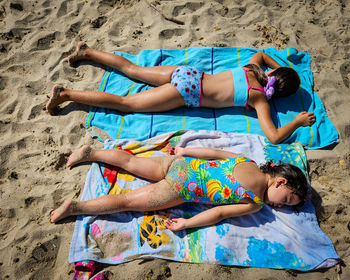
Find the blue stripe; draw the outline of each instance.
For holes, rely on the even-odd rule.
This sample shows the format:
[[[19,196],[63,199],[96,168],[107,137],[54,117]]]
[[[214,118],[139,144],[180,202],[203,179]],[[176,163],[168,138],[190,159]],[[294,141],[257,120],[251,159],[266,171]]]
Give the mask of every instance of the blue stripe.
[[[270,100],[273,106],[273,108],[275,112],[275,114],[277,118],[278,123],[278,127],[281,127],[281,123],[280,118],[278,114],[277,108],[275,103],[273,99]],[[266,53],[265,49],[262,49],[262,52]]]
[[[214,62],[214,48],[212,48],[211,57],[211,74],[213,74]],[[214,108],[211,110],[213,111],[214,125],[214,130],[217,130],[217,125],[216,112]]]
[[[277,118],[278,123],[278,127],[281,127],[281,124],[279,116],[277,112],[277,108],[274,101],[273,100],[272,98],[271,100],[270,100],[273,106],[275,113],[275,114]]]
[[[217,130],[217,124],[216,113],[215,109],[211,110],[213,111],[214,125],[214,130]]]
[[[213,59],[214,55],[214,48],[212,48],[211,57],[211,74],[213,74],[213,70],[214,64],[213,66],[213,61],[214,57]]]
[[[151,116],[151,122],[150,127],[149,138],[153,137],[152,136],[153,125],[154,119],[154,114],[152,111]],[[163,54],[163,50],[161,48],[160,51],[160,61],[159,65],[162,65]]]

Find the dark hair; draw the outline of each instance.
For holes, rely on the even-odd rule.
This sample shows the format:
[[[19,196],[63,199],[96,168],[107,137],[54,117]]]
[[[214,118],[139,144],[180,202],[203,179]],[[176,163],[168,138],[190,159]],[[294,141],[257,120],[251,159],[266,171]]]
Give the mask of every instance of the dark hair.
[[[262,86],[266,86],[266,85],[268,81],[267,75],[265,73],[262,68],[254,64],[249,64],[245,66],[243,66],[252,70],[255,76],[258,81]]]
[[[293,165],[285,163],[279,165],[275,165],[272,161],[270,161],[260,166],[260,169],[263,173],[268,174],[273,177],[281,176],[287,180],[286,186],[290,189],[300,198],[300,203],[296,206],[302,206],[305,202],[307,197],[308,189],[308,183],[306,177],[302,171],[297,167]]]
[[[274,85],[275,92],[273,97],[286,97],[291,95],[295,93],[298,89],[300,85],[300,80],[299,76],[295,70],[291,68],[287,67],[280,67],[275,69],[275,70],[271,75],[276,77],[276,81]],[[267,76],[260,66],[253,64],[249,64],[243,67],[251,69],[255,75],[257,80],[262,86],[266,86],[267,82]]]

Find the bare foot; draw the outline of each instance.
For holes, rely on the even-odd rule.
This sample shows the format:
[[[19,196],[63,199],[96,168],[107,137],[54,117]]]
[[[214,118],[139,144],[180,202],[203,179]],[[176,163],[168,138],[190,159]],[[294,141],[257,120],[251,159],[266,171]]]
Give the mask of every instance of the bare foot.
[[[75,52],[72,55],[68,56],[68,62],[71,67],[75,67],[77,62],[80,60],[86,59],[85,58],[85,50],[89,48],[87,44],[85,42],[79,41],[81,42],[78,42]]]
[[[68,201],[61,205],[61,206],[50,212],[50,221],[51,223],[55,223],[65,218],[74,214],[74,210],[76,202],[72,201],[73,200],[68,200]]]
[[[61,92],[64,91],[64,87],[60,85],[55,85],[52,90],[52,94],[49,100],[46,105],[46,110],[50,115],[54,115],[57,114],[58,109],[57,106],[63,102],[61,96]]]
[[[67,161],[66,167],[70,167],[81,162],[84,162],[88,160],[90,156],[92,149],[90,146],[86,145],[84,145],[78,150],[72,153],[69,157]]]

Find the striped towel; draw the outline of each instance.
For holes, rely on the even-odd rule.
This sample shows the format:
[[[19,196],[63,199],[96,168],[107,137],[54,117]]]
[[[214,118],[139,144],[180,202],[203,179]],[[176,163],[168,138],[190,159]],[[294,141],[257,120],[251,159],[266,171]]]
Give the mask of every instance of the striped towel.
[[[188,129],[200,130],[200,129],[257,134],[264,135],[258,121],[256,111],[248,111],[244,108],[238,107],[219,109],[197,108],[182,108],[162,113],[141,113],[125,114],[107,109],[92,107],[86,119],[86,128],[95,126],[105,131],[114,139],[131,139],[142,140],[165,133],[179,130]],[[262,50],[272,56],[280,65],[291,67],[297,71],[301,79],[301,85],[298,91],[290,97],[270,101],[271,112],[273,121],[278,128],[293,120],[298,113],[303,111],[314,112],[316,116],[316,123],[309,127],[299,127],[284,143],[300,142],[307,148],[316,149],[338,142],[338,133],[329,119],[321,101],[313,89],[313,78],[310,66],[310,55],[305,52],[301,52],[292,47],[281,51],[271,48]],[[138,55],[116,52],[138,65],[144,66],[167,65],[185,65],[194,66],[207,73],[214,74],[247,64],[252,56],[260,50],[249,48],[191,48],[187,49],[167,49],[143,50]],[[102,80],[99,90],[123,96],[130,95],[151,88],[151,86],[138,82],[132,81],[122,74],[112,69],[108,69]]]

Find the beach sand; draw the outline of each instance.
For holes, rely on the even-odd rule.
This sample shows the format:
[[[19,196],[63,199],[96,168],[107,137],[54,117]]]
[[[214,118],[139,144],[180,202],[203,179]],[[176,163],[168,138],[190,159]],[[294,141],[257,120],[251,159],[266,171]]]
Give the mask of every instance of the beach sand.
[[[350,143],[350,71],[350,2],[329,0],[299,1],[250,0],[246,1],[188,1],[184,0],[152,2],[166,15],[184,21],[184,26],[164,19],[160,13],[150,7],[145,0],[140,1],[92,0],[61,1],[45,0],[0,0],[0,172],[0,279],[72,279],[74,265],[68,263],[68,256],[74,225],[74,218],[58,225],[50,224],[47,219],[50,210],[65,200],[80,197],[89,165],[83,165],[69,170],[64,167],[65,160],[70,152],[87,143],[101,148],[101,143],[92,139],[86,131],[84,120],[90,107],[68,102],[58,116],[49,116],[43,110],[54,84],[59,84],[76,89],[97,90],[104,71],[101,67],[83,63],[77,68],[70,68],[64,58],[74,51],[77,41],[84,40],[92,47],[106,51],[121,51],[136,54],[143,49],[198,47],[202,46],[229,47],[280,48],[292,47],[311,53],[316,92],[324,103],[328,114],[340,135],[339,144],[327,149],[307,151],[313,188],[315,192],[314,201],[321,228],[331,239],[339,256],[348,264],[350,260],[350,232],[348,228],[350,207],[349,177]],[[178,263],[161,260],[138,260],[126,264],[106,267],[114,273],[113,279],[338,279],[350,279],[350,267],[342,267],[342,273],[338,275],[336,269],[305,273],[268,269],[224,267],[218,265]]]

